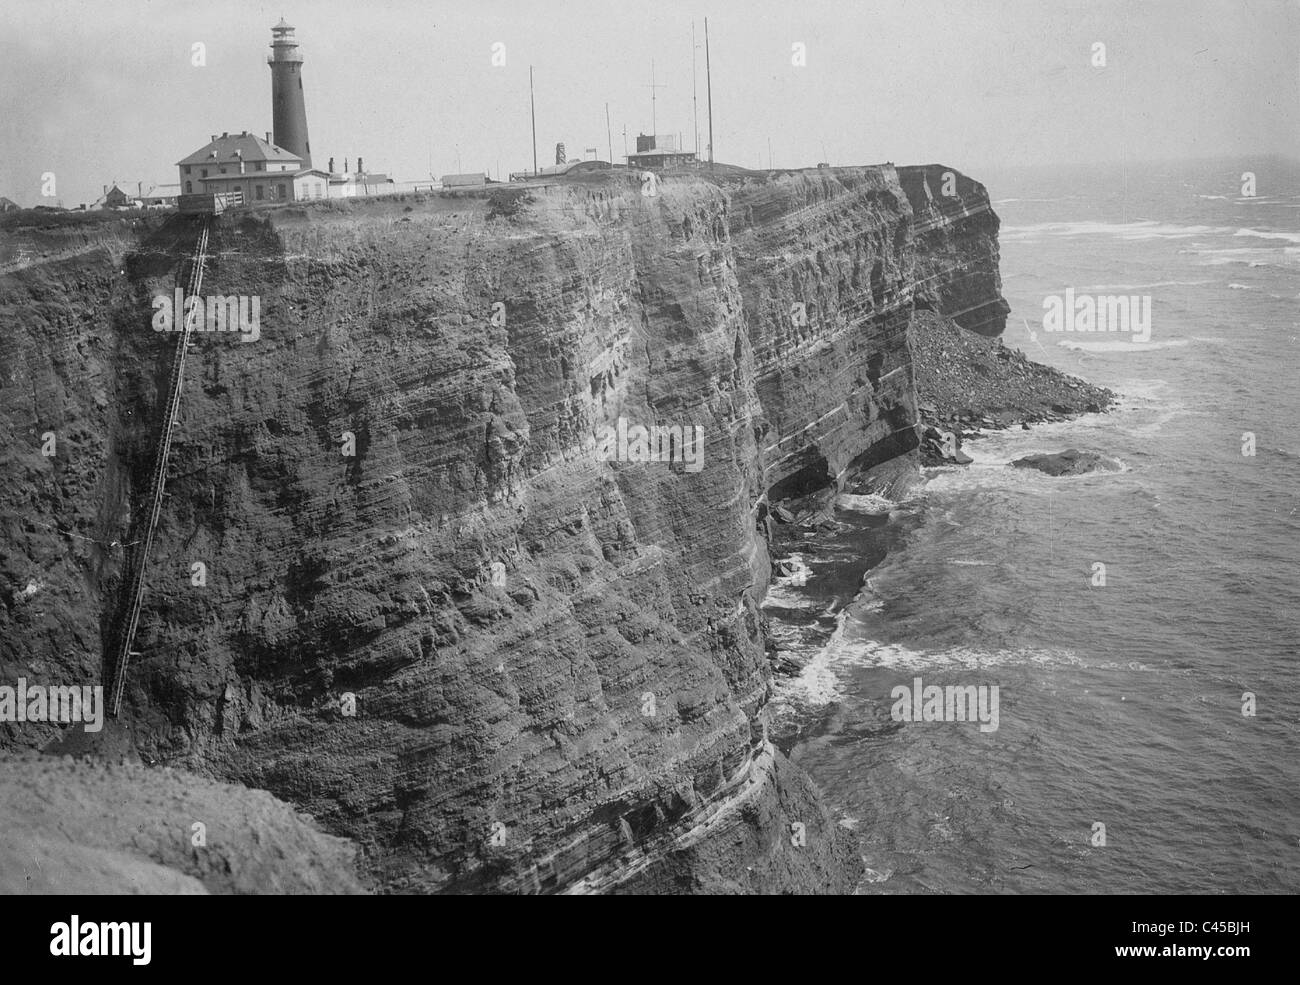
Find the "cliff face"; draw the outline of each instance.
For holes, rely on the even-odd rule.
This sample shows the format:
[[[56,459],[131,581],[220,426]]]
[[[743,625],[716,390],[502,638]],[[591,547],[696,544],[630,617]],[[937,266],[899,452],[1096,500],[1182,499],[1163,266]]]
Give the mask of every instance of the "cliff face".
[[[1002,334],[1010,307],[1001,294],[998,239],[1000,221],[992,209],[985,187],[951,168],[938,164],[897,168],[898,176],[915,216],[916,240],[915,294],[918,308],[937,311],[956,321],[961,327],[991,338]]]
[[[914,299],[991,332],[997,308],[996,223],[980,186],[960,177],[964,205],[932,208],[917,234],[913,170],[884,167],[662,181],[653,197],[622,175],[484,195],[223,217],[215,224],[203,293],[260,297],[261,339],[205,334],[187,360],[184,396],[120,729],[143,756],[272,791],[363,846],[369,871],[388,890],[619,891],[849,890],[861,863],[807,781],[762,737],[769,676],[758,609],[770,575],[768,505],[911,453],[918,441],[908,331]],[[2,474],[15,499],[5,516],[0,678],[94,683],[113,636],[128,543],[141,516],[172,339],[150,330],[151,296],[171,293],[177,260],[194,230],[179,218],[86,241],[47,238],[43,261],[3,267]],[[702,429],[702,468],[683,461],[602,461],[601,440],[640,424]],[[39,746],[56,737],[54,727],[0,725],[4,746]],[[45,431],[59,438],[54,457],[40,454]],[[2,263],[27,236],[9,233]]]

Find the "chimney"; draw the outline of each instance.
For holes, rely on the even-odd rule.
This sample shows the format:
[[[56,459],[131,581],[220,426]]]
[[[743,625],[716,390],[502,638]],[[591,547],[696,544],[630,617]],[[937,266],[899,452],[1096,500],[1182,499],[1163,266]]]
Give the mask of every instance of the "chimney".
[[[241,133],[242,138],[243,137],[248,137],[249,135],[248,131],[246,130]]]
[[[210,142],[215,142],[218,138],[216,134],[212,134],[210,138]]]
[[[328,163],[328,169],[329,173],[334,174],[334,158],[330,157]]]
[[[358,173],[364,173],[363,159],[360,157],[358,157],[358,164],[357,169]]]
[[[137,193],[138,197],[143,197],[142,186],[142,182],[138,180],[137,185]]]
[[[106,195],[108,190],[108,186],[106,185],[102,185],[103,191],[103,195],[107,196]]]
[[[345,157],[344,168],[344,173],[348,173],[348,165],[347,160]]]
[[[272,137],[272,133],[268,131],[269,132],[265,132],[265,139],[268,144],[273,144]]]
[[[229,137],[229,133],[227,132],[223,132],[222,134],[222,138],[224,139]]]

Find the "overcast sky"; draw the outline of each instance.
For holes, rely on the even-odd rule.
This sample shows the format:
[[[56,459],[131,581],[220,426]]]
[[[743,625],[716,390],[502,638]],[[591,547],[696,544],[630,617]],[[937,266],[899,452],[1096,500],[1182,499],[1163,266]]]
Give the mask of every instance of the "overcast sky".
[[[250,0],[2,0],[0,15],[0,193],[25,205],[40,204],[41,175],[53,171],[65,206],[95,199],[106,182],[177,181],[174,162],[204,145],[212,132],[271,130],[269,30],[282,14],[298,31],[314,164],[323,167],[330,156],[409,180],[458,171],[506,172],[532,167],[528,67],[535,66],[539,164],[553,163],[555,142],[565,141],[570,159],[593,147],[609,157],[604,109],[608,101],[615,160],[651,123],[651,59],[658,83],[658,131],[682,133],[694,145],[691,24],[697,33],[699,129],[707,143],[703,17],[709,16],[716,159],[753,167],[775,165],[944,162],[978,176],[982,166],[1276,154],[1300,157],[1300,3],[1295,0],[1095,0],[1085,3],[1030,0],[713,0],[499,2],[475,0],[446,4],[400,0],[289,0],[271,5]],[[191,65],[194,42],[206,46],[206,66]],[[495,42],[505,43],[506,65],[491,65]],[[806,45],[806,66],[792,65],[794,43]],[[1095,42],[1105,44],[1106,67],[1093,66]]]

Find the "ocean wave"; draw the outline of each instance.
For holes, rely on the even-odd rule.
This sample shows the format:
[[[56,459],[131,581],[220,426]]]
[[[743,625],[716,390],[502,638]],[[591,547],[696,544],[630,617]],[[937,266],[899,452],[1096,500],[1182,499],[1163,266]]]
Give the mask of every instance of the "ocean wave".
[[[1265,239],[1273,239],[1300,244],[1300,233],[1277,231],[1268,231],[1245,228],[1240,228],[1234,233],[1234,237],[1249,237]]]
[[[1170,286],[1203,286],[1217,283],[1213,280],[1207,279],[1206,280],[1184,281],[1165,281],[1137,284],[1094,285],[1078,288],[1076,293],[1087,293],[1120,290],[1132,290]]]
[[[970,671],[1012,665],[1082,666],[1084,662],[1071,649],[1022,647],[991,650],[962,646],[958,646],[936,651],[917,650],[898,644],[845,640],[835,652],[834,658],[841,666],[848,665],[887,669],[925,670],[942,669]]]
[[[1237,290],[1251,290],[1255,288],[1248,285],[1237,283],[1229,283],[1227,288]]]
[[[1300,258],[1300,246],[1279,244],[1271,246],[1227,247],[1194,247],[1179,250],[1179,254],[1188,254],[1208,258],[1198,261],[1197,266],[1219,266],[1233,264],[1247,265],[1254,268],[1265,267],[1276,267],[1289,270],[1293,269],[1295,261]]]
[[[1142,352],[1189,345],[1189,339],[1174,339],[1155,342],[1128,342],[1124,341],[1082,342],[1063,340],[1058,341],[1058,346],[1071,350],[1096,353],[1127,351]]]
[[[1233,228],[1197,225],[1181,225],[1148,220],[1139,220],[1127,223],[1110,223],[1095,221],[1057,222],[1042,223],[1026,226],[1003,226],[1000,232],[1001,239],[1018,240],[1041,235],[1069,237],[1074,236],[1103,235],[1131,241],[1158,239],[1183,239],[1195,236],[1233,234]]]
[[[1035,647],[1031,646],[991,649],[960,645],[932,651],[910,647],[902,644],[840,637],[828,643],[816,661],[817,671],[811,677],[822,683],[818,694],[833,695],[830,700],[839,700],[845,693],[844,677],[855,668],[919,671],[931,670],[980,671],[1009,666],[1066,666],[1105,670],[1121,670],[1150,672],[1152,668],[1138,661],[1085,660],[1070,648],[1047,646]]]

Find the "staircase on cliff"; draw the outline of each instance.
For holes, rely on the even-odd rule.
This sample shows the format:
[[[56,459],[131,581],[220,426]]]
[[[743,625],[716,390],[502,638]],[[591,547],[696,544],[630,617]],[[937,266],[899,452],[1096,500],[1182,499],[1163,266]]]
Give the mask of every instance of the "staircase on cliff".
[[[164,495],[168,459],[173,431],[177,423],[184,372],[185,357],[200,309],[196,305],[183,314],[181,330],[176,343],[160,433],[156,449],[149,490],[147,523],[142,537],[135,537],[136,549],[124,599],[126,607],[119,625],[121,629],[116,658],[112,666],[109,691],[111,698],[111,714],[117,718],[133,641],[137,628],[144,593],[147,562]],[[183,268],[181,280],[185,287],[185,298],[199,297],[210,230],[210,218],[204,217],[194,251],[188,262],[188,277]]]

